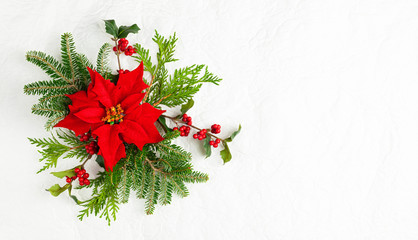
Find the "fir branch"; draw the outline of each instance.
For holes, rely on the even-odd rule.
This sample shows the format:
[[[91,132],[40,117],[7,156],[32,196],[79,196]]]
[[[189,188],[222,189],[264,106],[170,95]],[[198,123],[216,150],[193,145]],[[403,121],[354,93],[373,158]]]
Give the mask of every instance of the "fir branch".
[[[55,80],[62,80],[66,81],[69,85],[73,85],[78,91],[78,89],[70,79],[71,75],[71,73],[67,71],[67,69],[53,57],[42,52],[36,51],[29,51],[26,55],[26,60],[42,68],[49,76]]]
[[[63,66],[66,71],[71,73],[70,77],[72,80],[72,84],[75,85],[75,66],[74,61],[76,58],[75,46],[73,38],[71,34],[72,33],[64,33],[61,37],[61,59],[62,57]]]
[[[111,51],[111,45],[108,43],[104,43],[106,44],[103,44],[98,53],[97,60],[97,72],[106,78],[106,74],[111,71],[109,65],[108,67],[109,62],[109,58]]]

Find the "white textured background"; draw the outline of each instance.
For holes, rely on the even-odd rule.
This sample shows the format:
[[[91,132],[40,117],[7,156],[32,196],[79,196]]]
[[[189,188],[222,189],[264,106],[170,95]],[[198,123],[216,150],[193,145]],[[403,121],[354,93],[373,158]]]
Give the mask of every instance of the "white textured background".
[[[182,1],[2,1],[0,7],[0,81],[1,139],[0,239],[72,239],[209,239],[293,239],[418,239],[418,0],[344,0]],[[206,126],[216,122],[223,126],[223,134],[231,133],[240,122],[244,130],[231,145],[233,160],[224,166],[218,155],[205,160],[194,142],[180,142],[188,149],[193,149],[195,168],[210,174],[210,182],[190,186],[191,195],[184,199],[174,198],[172,205],[158,208],[153,216],[145,216],[143,201],[132,198],[128,204],[122,205],[117,220],[109,228],[103,219],[91,217],[82,222],[77,221],[78,207],[64,194],[56,199],[44,190],[58,181],[49,174],[34,174],[41,166],[37,161],[39,155],[25,137],[48,137],[42,126],[46,119],[30,114],[30,106],[36,102],[36,97],[23,95],[23,85],[38,80],[46,80],[47,76],[37,67],[24,61],[24,53],[29,50],[40,50],[59,57],[59,35],[68,31],[74,34],[77,48],[94,61],[99,48],[107,39],[101,19],[113,19],[124,25],[136,23],[142,28],[139,35],[131,35],[128,39],[155,49],[151,39],[155,28],[166,36],[176,31],[179,37],[177,57],[181,59],[173,67],[203,62],[224,79],[220,86],[205,86],[195,99],[196,105],[190,113],[197,125]],[[69,160],[58,163],[61,169],[75,164]],[[123,60],[125,66],[134,67],[133,62]]]

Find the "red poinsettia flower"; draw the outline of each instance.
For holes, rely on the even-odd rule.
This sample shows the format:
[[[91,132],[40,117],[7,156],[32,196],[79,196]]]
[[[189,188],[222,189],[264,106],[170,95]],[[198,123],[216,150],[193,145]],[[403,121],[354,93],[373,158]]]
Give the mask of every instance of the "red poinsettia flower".
[[[150,143],[156,143],[163,140],[163,139],[154,124],[159,117],[164,111],[155,108],[147,103],[140,104],[145,94],[141,92],[148,87],[143,81],[143,65],[142,61],[138,68],[130,72],[120,74],[116,85],[105,79],[97,72],[88,68],[91,78],[91,83],[86,91],[80,91],[68,96],[73,102],[69,107],[70,113],[55,126],[69,129],[74,131],[77,136],[91,130],[92,136],[98,139],[98,144],[100,148],[98,154],[103,156],[105,165],[107,170],[113,170],[113,168],[120,159],[126,157],[125,150],[125,146],[123,142],[135,144],[141,151],[145,144]]]

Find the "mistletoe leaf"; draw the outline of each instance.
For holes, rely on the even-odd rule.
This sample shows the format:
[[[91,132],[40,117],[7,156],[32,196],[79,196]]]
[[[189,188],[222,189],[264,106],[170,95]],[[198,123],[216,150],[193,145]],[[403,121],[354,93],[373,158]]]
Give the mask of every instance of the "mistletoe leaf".
[[[224,148],[224,150],[220,151],[220,154],[224,162],[224,164],[228,162],[232,159],[232,155],[227,144],[227,142],[223,142]]]
[[[63,178],[67,176],[69,177],[76,176],[76,173],[74,171],[75,168],[71,168],[73,169],[64,170],[66,171],[55,172],[51,172],[51,174],[59,178]]]
[[[181,113],[184,114],[190,109],[193,107],[194,103],[193,99],[189,99],[189,100],[185,105],[184,103],[181,107]]]
[[[205,152],[206,158],[210,157],[211,155],[211,145],[209,143],[211,139],[209,135],[206,135],[206,137],[203,141],[203,145]]]
[[[238,130],[237,130],[231,134],[231,136],[229,138],[225,139],[225,142],[230,142],[240,133],[241,129],[241,125],[240,123]]]
[[[113,37],[118,38],[118,28],[115,22],[116,21],[112,19],[110,20],[104,20],[105,24],[105,26],[106,32],[113,36]]]
[[[125,38],[131,33],[139,33],[137,32],[141,29],[136,25],[138,24],[134,24],[130,26],[120,26],[118,32],[118,38]]]
[[[51,195],[52,195],[56,197],[59,195],[63,192],[67,190],[71,185],[69,184],[67,184],[62,187],[61,188],[59,184],[56,184],[54,185],[48,189],[45,189],[51,193]]]

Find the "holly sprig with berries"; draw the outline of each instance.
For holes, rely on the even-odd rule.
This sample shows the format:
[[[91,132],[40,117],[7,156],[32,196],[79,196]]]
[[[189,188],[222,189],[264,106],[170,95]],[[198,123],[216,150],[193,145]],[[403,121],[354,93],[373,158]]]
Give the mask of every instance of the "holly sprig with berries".
[[[155,57],[151,57],[150,51],[138,42],[130,46],[127,38],[129,34],[136,34],[141,29],[135,24],[128,26],[117,26],[114,20],[105,20],[106,32],[110,34],[112,44],[104,43],[99,50],[95,64],[90,61],[88,57],[76,51],[73,37],[69,32],[61,35],[61,62],[50,55],[37,51],[29,51],[26,55],[26,59],[46,72],[50,80],[38,81],[25,85],[24,92],[29,95],[40,95],[39,101],[32,108],[32,113],[48,118],[45,125],[46,130],[51,131],[51,136],[46,138],[29,138],[30,142],[40,148],[40,162],[44,164],[37,173],[56,168],[60,169],[50,173],[65,182],[56,184],[47,189],[54,197],[66,192],[82,208],[77,218],[81,220],[90,215],[103,217],[109,222],[115,220],[120,204],[128,202],[129,197],[133,194],[140,199],[145,199],[145,214],[152,214],[157,203],[163,205],[170,204],[174,194],[184,198],[189,195],[186,184],[208,181],[208,175],[193,169],[191,154],[175,142],[177,137],[188,137],[190,134],[203,145],[205,156],[209,157],[214,149],[222,147],[220,154],[225,164],[233,158],[228,145],[241,130],[241,126],[227,137],[220,138],[221,126],[213,123],[209,128],[202,128],[193,124],[192,117],[186,113],[194,106],[193,97],[205,83],[219,84],[221,79],[209,71],[205,65],[197,64],[177,69],[170,74],[165,65],[175,61],[174,54],[177,38],[175,34],[166,38],[156,31],[153,40],[159,47]],[[122,57],[130,57],[140,64],[134,69],[123,69],[120,61]],[[118,63],[117,69],[113,70],[109,65],[112,48]],[[73,168],[63,170],[59,162],[64,159],[73,162]],[[175,116],[169,116],[165,111],[180,106],[180,111]],[[88,192],[91,196],[82,200],[73,190]],[[144,79],[144,72],[148,72],[150,77]],[[90,161],[98,163],[85,166]]]

